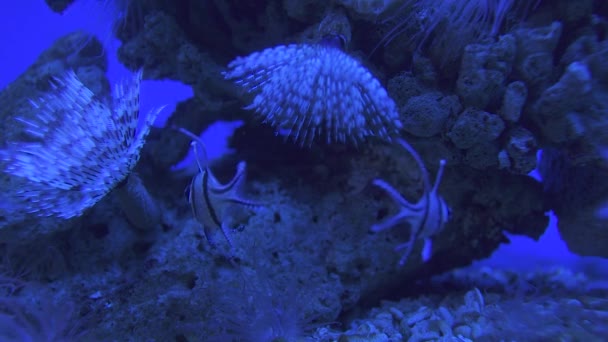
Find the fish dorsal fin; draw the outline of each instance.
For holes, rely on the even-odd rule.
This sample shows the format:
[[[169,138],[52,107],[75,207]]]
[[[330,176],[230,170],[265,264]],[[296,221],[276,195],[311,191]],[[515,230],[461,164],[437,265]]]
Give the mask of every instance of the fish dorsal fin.
[[[191,145],[193,149],[195,155],[195,159],[198,165],[200,171],[202,172],[208,168],[209,162],[207,153],[206,146],[202,139],[198,136],[184,128],[175,126],[171,127],[192,139]]]
[[[421,171],[425,190],[427,192],[431,192],[434,187],[432,187],[430,181],[428,172],[419,154],[415,150],[409,143],[402,139],[397,139],[398,143],[411,154],[414,159],[418,165]]]
[[[439,168],[436,175],[435,182],[431,191],[432,193],[436,193],[440,184],[443,174],[446,162],[444,159],[441,159],[440,161]]]
[[[236,193],[234,194],[239,194],[239,189],[242,187],[245,180],[246,164],[244,161],[242,161],[238,163],[236,172],[234,176],[227,184],[218,186],[218,190],[220,191],[224,191],[224,189],[232,189],[232,188],[236,189]]]
[[[208,162],[206,150],[205,146],[203,142],[199,140],[200,141],[193,141],[191,144],[195,157],[195,159],[198,165],[200,173],[201,172],[203,172],[208,169]]]
[[[421,170],[424,184],[425,190],[426,191],[433,194],[437,192],[442,178],[446,162],[443,158],[442,160],[441,158],[439,168],[436,175],[435,181],[433,185],[431,185],[428,171],[425,166],[425,165],[420,156],[416,151],[409,143],[402,139],[398,139],[399,144],[410,153],[415,160]]]

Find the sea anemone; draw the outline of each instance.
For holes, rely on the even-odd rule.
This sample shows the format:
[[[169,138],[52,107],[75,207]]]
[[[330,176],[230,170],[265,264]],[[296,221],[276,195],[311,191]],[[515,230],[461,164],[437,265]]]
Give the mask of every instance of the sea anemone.
[[[522,17],[528,14],[530,10],[536,7],[541,0],[445,0],[441,1],[433,0],[405,0],[399,9],[395,10],[395,14],[383,22],[393,26],[378,44],[374,50],[383,45],[387,45],[397,37],[405,32],[412,33],[411,41],[419,47],[426,43],[441,47],[446,56],[446,60],[458,55],[466,45],[488,37],[494,37],[499,34],[506,18],[509,14],[514,13]]]

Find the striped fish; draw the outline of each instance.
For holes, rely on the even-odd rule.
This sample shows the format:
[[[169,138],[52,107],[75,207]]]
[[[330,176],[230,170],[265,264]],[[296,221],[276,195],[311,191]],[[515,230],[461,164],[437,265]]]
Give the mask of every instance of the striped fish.
[[[421,171],[424,184],[424,194],[417,203],[411,203],[401,196],[399,192],[386,182],[380,179],[375,179],[372,183],[382,189],[399,205],[400,209],[398,213],[388,218],[384,221],[371,227],[372,232],[377,232],[389,229],[403,222],[409,223],[410,227],[410,237],[408,241],[399,245],[394,249],[397,251],[404,251],[399,262],[400,266],[404,265],[412,250],[415,242],[419,239],[425,239],[425,247],[423,250],[422,260],[427,261],[430,257],[431,242],[430,238],[443,229],[450,217],[450,209],[443,199],[438,193],[438,189],[443,173],[445,165],[445,160],[440,161],[439,169],[437,173],[435,183],[431,185],[428,173],[419,155],[408,143],[401,139],[398,139],[399,144],[403,147],[413,156]]]
[[[191,144],[200,172],[194,176],[188,188],[188,200],[195,218],[203,227],[205,238],[214,247],[213,234],[220,230],[232,250],[233,244],[230,233],[235,227],[233,226],[244,218],[248,210],[258,208],[260,204],[240,197],[244,183],[246,166],[245,162],[239,162],[235,176],[226,184],[221,184],[210,170],[204,142],[196,135],[182,128],[176,128],[193,140]]]

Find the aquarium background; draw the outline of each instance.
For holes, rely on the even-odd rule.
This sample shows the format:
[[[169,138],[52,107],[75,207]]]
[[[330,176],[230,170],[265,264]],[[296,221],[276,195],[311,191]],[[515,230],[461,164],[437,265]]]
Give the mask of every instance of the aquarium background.
[[[95,36],[102,42],[107,50],[107,57],[109,62],[107,76],[111,84],[115,84],[132,74],[117,60],[116,51],[120,43],[112,34],[111,24],[116,14],[104,1],[78,0],[61,14],[55,13],[41,0],[25,0],[4,3],[0,12],[0,59],[3,63],[0,78],[0,90],[8,86],[31,66],[43,51],[47,49],[59,38],[77,30],[82,30]],[[562,240],[556,227],[557,218],[550,211],[546,213],[550,218],[548,228],[537,241],[529,237],[506,233],[511,242],[503,244],[486,259],[476,261],[467,269],[503,269],[522,273],[533,272],[544,269],[566,269],[572,272],[572,276],[581,272],[587,275],[595,288],[602,288],[608,285],[608,260],[597,257],[580,256],[570,252]],[[178,103],[193,96],[191,87],[172,80],[144,80],[141,86],[141,112],[147,112],[161,105],[166,106],[154,123],[155,127],[162,128]],[[201,134],[207,146],[209,160],[215,160],[227,153],[231,153],[227,139],[242,122],[238,121],[224,121],[214,124]],[[362,333],[363,339],[352,339],[352,341],[383,341],[374,337],[383,328],[379,328]],[[193,165],[193,154],[190,150],[187,159],[171,168],[176,171]],[[183,328],[184,334],[179,336],[196,336],[197,327],[186,324]],[[11,329],[9,322],[12,313],[7,309],[1,329]],[[354,312],[350,315],[361,314],[361,318],[352,320],[352,328],[366,319],[363,312]],[[261,333],[254,337],[237,338],[237,340],[269,340]],[[530,176],[540,179],[537,171],[533,171]],[[339,339],[339,333],[326,335]],[[321,322],[314,322],[314,327],[322,326]],[[235,322],[242,318],[234,314]],[[135,333],[145,337],[145,333],[139,331]],[[92,292],[90,296],[103,296]],[[235,324],[228,319],[226,325]],[[517,340],[525,341],[527,337],[521,337]],[[523,326],[534,322],[522,322]],[[226,336],[218,338],[227,341]],[[134,341],[139,338],[130,336]],[[54,291],[63,291],[59,287]],[[0,303],[4,307],[10,304]],[[82,324],[88,326],[90,321]],[[183,341],[179,337],[175,341]],[[579,340],[575,338],[567,340]]]
[[[25,71],[36,59],[41,52],[47,48],[57,39],[66,34],[79,30],[90,32],[106,42],[111,49],[116,49],[120,43],[111,33],[112,11],[102,4],[88,1],[78,1],[62,14],[55,13],[42,1],[26,0],[16,3],[7,4],[2,14],[2,47],[0,56],[5,66],[0,83],[3,88]],[[532,267],[537,264],[541,265],[547,263],[574,265],[578,257],[568,252],[564,244],[560,242],[559,236],[553,225],[537,243],[514,236],[515,242],[510,246],[501,248],[506,257],[501,257],[501,252],[495,252],[494,260],[504,266],[507,260],[513,262],[508,266],[519,267]],[[163,113],[169,116],[176,103],[191,96],[191,89],[175,81],[144,81],[142,88],[142,112],[156,105],[163,104],[169,105]],[[108,55],[109,61],[108,77],[113,83],[118,81],[129,72],[117,59],[115,53],[111,50]],[[222,137],[231,131],[218,133],[218,139],[222,145]],[[209,152],[214,156],[222,152]],[[162,116],[157,124],[162,126]],[[208,143],[213,148],[218,144]]]

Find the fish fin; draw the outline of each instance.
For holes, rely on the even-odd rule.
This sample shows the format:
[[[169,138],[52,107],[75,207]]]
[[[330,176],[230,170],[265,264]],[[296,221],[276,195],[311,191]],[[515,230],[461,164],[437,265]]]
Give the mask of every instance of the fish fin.
[[[446,163],[447,162],[443,159],[440,160],[439,168],[437,172],[435,182],[431,191],[432,193],[436,193],[440,184],[443,174]]]
[[[232,237],[231,239],[230,231],[232,230],[224,220],[221,225],[221,229],[222,233],[227,241],[230,247],[231,251],[234,249],[233,244]]]
[[[190,194],[192,186],[192,182],[186,186],[183,191],[184,196],[189,204],[193,204],[190,202],[192,202],[190,198]]]
[[[426,191],[431,191],[432,186],[431,186],[428,172],[422,159],[416,150],[406,141],[402,139],[398,139],[397,142],[405,149],[410,153],[418,165],[421,172],[421,175],[423,179],[424,186]]]
[[[424,244],[423,248],[421,252],[421,257],[423,262],[427,262],[431,258],[432,254],[432,240],[433,239],[428,238],[424,239]]]
[[[409,211],[401,210],[400,212],[395,215],[392,216],[379,223],[372,225],[370,229],[373,232],[378,232],[386,230],[391,228],[399,224],[404,221],[407,221],[407,217],[409,216]]]
[[[196,161],[198,165],[200,173],[201,172],[205,172],[208,166],[208,162],[207,157],[205,146],[202,142],[203,141],[193,141],[191,144],[192,148],[193,146],[194,155]],[[202,155],[198,152],[202,152]],[[200,145],[200,150],[199,148]]]
[[[246,166],[246,162],[242,161],[238,163],[236,172],[233,178],[226,184],[222,185],[218,185],[217,190],[219,192],[223,192],[229,189],[236,189],[234,190],[236,193],[240,192],[242,186],[243,186],[245,179]]]
[[[207,153],[206,146],[202,139],[198,136],[186,129],[182,127],[172,126],[170,127],[178,131],[192,139],[191,147],[193,147],[196,161],[197,161],[199,168],[202,171],[208,167],[208,158]],[[198,144],[200,147],[200,151],[197,147]]]
[[[410,255],[414,245],[414,241],[408,241],[408,242],[400,244],[396,247],[395,246],[395,251],[399,251],[404,250],[402,256],[399,261],[399,266],[403,266],[406,263],[409,256]]]
[[[401,196],[401,194],[393,187],[382,179],[375,179],[372,184],[384,190],[400,207],[407,208],[412,210],[415,209],[415,205],[411,203]]]
[[[211,248],[216,248],[216,244],[215,240],[213,236],[213,232],[211,228],[207,226],[204,226],[203,229],[204,234],[207,241]]]

